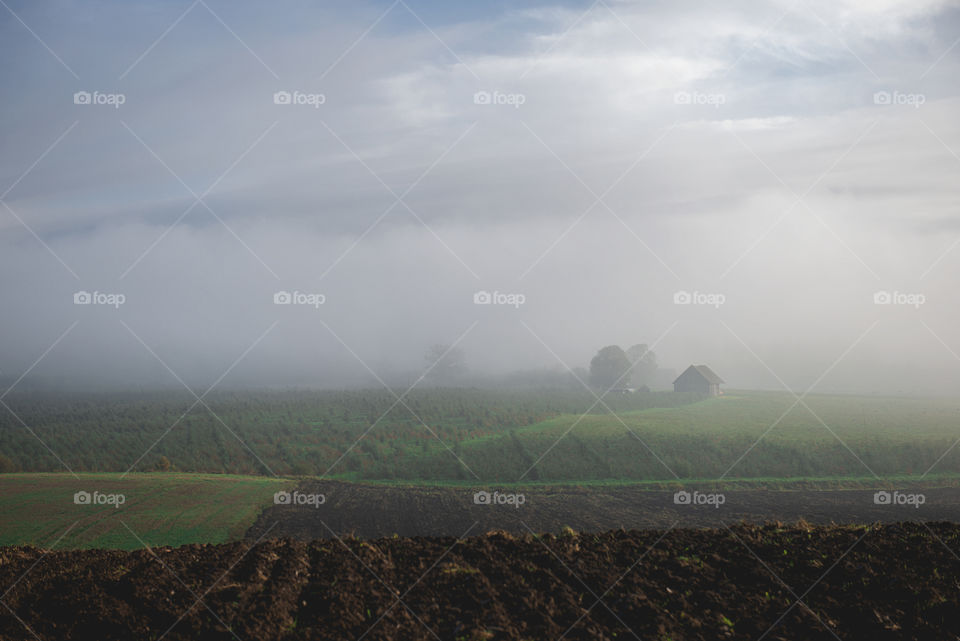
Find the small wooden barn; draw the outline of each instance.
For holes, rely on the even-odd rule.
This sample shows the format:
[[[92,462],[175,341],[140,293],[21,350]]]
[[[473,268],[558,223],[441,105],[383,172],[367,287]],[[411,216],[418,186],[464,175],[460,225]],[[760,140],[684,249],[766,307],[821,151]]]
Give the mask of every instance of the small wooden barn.
[[[674,392],[694,392],[712,396],[716,396],[722,394],[718,385],[726,383],[706,365],[691,365],[678,377],[674,380]]]

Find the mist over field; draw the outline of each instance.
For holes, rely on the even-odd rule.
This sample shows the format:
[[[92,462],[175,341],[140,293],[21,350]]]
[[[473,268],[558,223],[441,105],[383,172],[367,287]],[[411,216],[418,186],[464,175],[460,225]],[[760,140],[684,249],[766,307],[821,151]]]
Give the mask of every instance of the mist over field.
[[[252,386],[367,386],[424,372],[429,345],[457,345],[474,376],[584,367],[604,345],[647,343],[663,368],[681,371],[692,363],[709,363],[731,388],[953,396],[960,381],[960,306],[955,292],[960,259],[960,193],[960,8],[956,2],[618,2],[489,3],[389,2],[242,4],[223,2],[7,2],[0,10],[0,124],[0,378],[4,386],[40,380],[67,387]],[[77,292],[90,292],[90,304],[74,304]]]
[[[960,639],[960,297],[960,0],[525,0],[282,0],[0,0],[0,640],[167,639],[526,641],[532,639]]]

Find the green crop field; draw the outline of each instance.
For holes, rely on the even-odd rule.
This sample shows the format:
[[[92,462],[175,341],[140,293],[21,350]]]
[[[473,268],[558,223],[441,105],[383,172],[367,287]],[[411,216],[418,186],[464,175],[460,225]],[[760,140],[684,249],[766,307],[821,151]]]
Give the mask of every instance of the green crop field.
[[[442,388],[411,391],[401,404],[386,390],[247,392],[215,392],[204,398],[209,410],[188,394],[168,392],[74,395],[65,394],[15,393],[3,399],[13,412],[0,411],[0,472],[93,472],[160,471],[273,475],[323,475],[364,479],[415,478],[448,479],[469,478],[458,464],[451,467],[447,447],[456,448],[461,441],[509,434],[512,430],[566,414],[607,412],[586,389],[506,389]],[[611,395],[604,402],[617,413],[655,407],[673,407],[698,400],[697,395],[650,392],[641,394]]]
[[[662,394],[636,399],[615,398],[616,414],[571,412],[581,396],[564,397],[563,412],[551,411],[547,396],[494,397],[502,403],[485,415],[480,398],[461,390],[446,396],[438,390],[418,399],[419,409],[450,448],[433,438],[424,426],[394,418],[375,425],[343,461],[353,460],[325,478],[381,484],[470,486],[493,482],[503,485],[640,485],[653,490],[665,490],[680,481],[709,481],[720,486],[775,489],[871,487],[891,482],[957,486],[960,468],[960,403],[954,400],[810,395],[801,403],[785,393],[736,392],[709,399],[683,398]],[[282,476],[211,474],[189,469],[190,460],[219,460],[229,470],[245,458],[208,429],[184,429],[165,452],[171,457],[166,471],[123,475],[115,472],[43,473],[9,472],[0,475],[0,545],[25,544],[63,548],[117,548],[221,542],[240,538],[280,489],[290,489],[299,481],[288,473]],[[299,397],[284,411],[265,413],[273,398],[246,405],[219,401],[222,414],[242,426],[253,451],[279,467],[292,456],[314,472],[298,476],[316,478],[375,422],[382,397],[361,412],[363,395],[353,395],[340,405],[328,398],[316,406]],[[96,438],[122,433],[127,420],[137,420],[155,406],[150,403],[111,414],[98,405],[76,410],[80,424],[100,425]],[[46,440],[70,461],[93,454],[65,447],[83,435],[74,428],[58,439],[56,424],[37,423]],[[74,493],[83,491],[100,496],[123,495],[122,506],[74,503]],[[308,432],[318,445],[333,434],[321,457],[296,439]],[[20,448],[0,450],[7,466],[18,465]],[[281,451],[263,446],[280,430]],[[312,424],[308,429],[283,431],[290,424]],[[182,443],[191,447],[178,458]],[[318,414],[326,419],[307,421]]]
[[[56,545],[57,549],[92,548],[136,549],[145,546],[175,546],[191,543],[217,543],[240,538],[263,508],[273,503],[273,492],[293,486],[293,481],[261,477],[181,474],[175,473],[133,474],[121,479],[119,474],[81,474],[76,478],[69,474],[17,474],[0,474],[0,512],[3,516],[0,531],[0,545],[31,545],[48,548]],[[118,508],[112,505],[75,504],[74,494],[81,491],[111,495],[122,494],[125,500]]]
[[[455,483],[494,480],[501,482],[650,482],[683,479],[759,479],[927,477],[960,473],[960,448],[951,448],[960,437],[960,400],[811,395],[798,404],[788,393],[736,392],[709,399],[667,392],[610,395],[604,400],[613,414],[585,390],[521,390],[437,389],[412,392],[401,406],[387,391],[249,393],[210,395],[214,415],[199,407],[184,415],[190,400],[173,394],[109,396],[80,398],[8,397],[10,403],[39,439],[10,415],[0,413],[0,472],[63,472],[61,460],[75,472],[166,472],[325,477],[346,480]]]
[[[760,479],[915,477],[959,473],[960,448],[951,449],[960,437],[960,403],[954,400],[811,395],[795,406],[793,396],[783,393],[741,392],[674,408],[657,408],[611,415],[563,415],[512,431],[509,435],[463,441],[458,448],[459,457],[482,479],[510,480],[577,481],[612,479],[645,480],[704,479]]]

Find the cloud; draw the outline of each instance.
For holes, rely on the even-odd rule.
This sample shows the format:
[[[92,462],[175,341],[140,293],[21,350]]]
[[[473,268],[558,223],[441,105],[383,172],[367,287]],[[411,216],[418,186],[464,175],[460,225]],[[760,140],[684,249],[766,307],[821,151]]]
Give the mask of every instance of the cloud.
[[[478,321],[463,345],[476,369],[499,370],[555,363],[555,357],[518,322],[523,319],[566,363],[583,365],[602,344],[651,342],[671,327],[658,350],[667,366],[710,361],[739,386],[777,386],[757,355],[793,386],[813,382],[874,320],[882,323],[857,349],[842,377],[822,381],[829,389],[890,389],[901,384],[875,372],[896,353],[903,372],[951,371],[954,359],[918,320],[960,351],[953,286],[960,135],[956,122],[957,10],[952,2],[704,4],[693,11],[668,3],[551,5],[464,12],[410,4],[417,14],[368,3],[339,14],[302,4],[296,13],[208,3],[234,34],[201,6],[147,51],[183,9],[103,3],[96,21],[74,4],[52,17],[29,5],[13,8],[80,77],[78,81],[15,20],[0,26],[6,60],[0,82],[16,89],[1,107],[0,194],[13,213],[0,206],[0,286],[12,302],[0,311],[0,331],[17,339],[0,345],[0,372],[23,372],[76,319],[79,325],[37,366],[36,373],[121,383],[171,381],[171,376],[119,321],[123,320],[190,382],[211,383],[275,321],[278,325],[224,382],[344,384],[364,376],[364,369],[327,329],[332,329],[364,360],[387,369],[417,369],[427,344],[452,341]],[[676,308],[671,295],[678,289],[723,292],[730,303],[719,310]],[[70,297],[77,289],[124,292],[129,302],[119,310],[77,308]],[[921,311],[875,307],[875,289],[925,292],[929,301]],[[477,309],[471,295],[479,289],[524,293],[523,310]],[[275,307],[271,295],[280,289],[324,293],[327,301],[320,310]],[[73,104],[77,90],[124,93],[122,107]],[[277,91],[324,98],[276,105]],[[877,91],[891,95],[890,104],[876,104]]]

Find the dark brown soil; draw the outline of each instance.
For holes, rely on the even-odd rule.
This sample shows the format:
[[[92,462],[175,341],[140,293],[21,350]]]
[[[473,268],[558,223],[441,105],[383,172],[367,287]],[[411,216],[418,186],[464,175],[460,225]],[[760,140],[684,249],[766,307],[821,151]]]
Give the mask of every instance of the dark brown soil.
[[[129,552],[101,551],[46,552],[30,548],[0,548],[0,639],[234,639],[266,641],[276,639],[446,639],[673,639],[836,639],[960,639],[960,524],[908,523],[871,526],[792,527],[739,525],[714,529],[653,530],[515,537],[501,532],[468,537],[303,540],[279,539]]]
[[[736,490],[723,492],[725,501],[720,507],[675,504],[673,491],[651,491],[638,486],[531,486],[503,491],[524,493],[524,503],[519,506],[474,504],[474,489],[418,486],[411,487],[345,483],[333,481],[303,481],[297,491],[323,494],[327,501],[319,507],[280,505],[265,509],[247,533],[247,539],[255,540],[271,527],[270,536],[312,540],[350,533],[362,538],[401,536],[459,536],[475,522],[477,533],[500,529],[519,534],[532,531],[557,533],[563,527],[592,532],[616,529],[664,529],[672,527],[722,527],[722,523],[779,521],[792,522],[802,519],[813,524],[849,524],[919,520],[960,522],[960,488],[938,488],[919,486],[900,490],[923,493],[926,502],[919,507],[874,504],[874,490]]]

